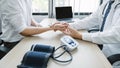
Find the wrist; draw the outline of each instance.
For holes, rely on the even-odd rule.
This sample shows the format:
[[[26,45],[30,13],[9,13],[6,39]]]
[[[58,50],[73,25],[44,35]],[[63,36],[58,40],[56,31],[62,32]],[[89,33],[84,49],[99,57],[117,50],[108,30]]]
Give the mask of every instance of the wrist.
[[[50,29],[56,31],[56,27],[54,26],[57,24],[51,24],[50,26],[49,24]]]
[[[82,34],[78,33],[78,37],[77,38],[81,40],[82,40]]]
[[[52,30],[54,30],[54,26],[53,25],[49,25],[49,29]]]

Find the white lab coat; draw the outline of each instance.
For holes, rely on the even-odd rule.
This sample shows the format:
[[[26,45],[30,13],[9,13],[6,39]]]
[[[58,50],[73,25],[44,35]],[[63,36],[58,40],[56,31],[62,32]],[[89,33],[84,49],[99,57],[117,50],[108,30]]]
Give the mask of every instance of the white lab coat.
[[[120,55],[120,6],[119,4],[116,8],[116,6],[119,2],[120,4],[120,0],[115,0],[115,1],[112,6],[111,9],[111,10],[108,16],[104,27],[104,31],[103,32],[89,33],[83,33],[82,35],[82,39],[88,41],[99,44],[103,44],[104,45],[103,50],[103,51],[106,56],[107,57],[111,55],[119,53]],[[88,17],[84,19],[74,23],[70,24],[70,26],[74,27],[72,28],[81,29],[89,29],[93,27],[98,25],[100,29],[101,27],[101,26],[103,19],[103,15],[102,13],[105,6],[108,1],[105,2],[100,6],[98,10]]]

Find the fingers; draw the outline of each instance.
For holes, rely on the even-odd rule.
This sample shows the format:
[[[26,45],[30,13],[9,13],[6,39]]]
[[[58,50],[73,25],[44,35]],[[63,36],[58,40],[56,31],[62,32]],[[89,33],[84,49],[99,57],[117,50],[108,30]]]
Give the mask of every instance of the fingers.
[[[74,29],[70,27],[68,27],[65,32],[64,30],[63,33],[71,36],[77,33],[78,32]]]
[[[58,22],[52,25],[54,30],[55,31],[60,30],[61,31],[65,31],[67,28],[69,24],[65,23],[62,23]]]
[[[69,35],[70,35],[70,33],[69,29],[64,30],[66,31],[62,31],[64,34]]]

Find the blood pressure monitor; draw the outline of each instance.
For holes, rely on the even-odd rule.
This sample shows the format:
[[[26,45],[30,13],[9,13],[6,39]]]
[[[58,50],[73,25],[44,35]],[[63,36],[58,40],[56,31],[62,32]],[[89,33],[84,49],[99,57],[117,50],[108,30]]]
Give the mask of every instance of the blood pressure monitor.
[[[77,41],[70,36],[64,36],[59,40],[61,40],[61,44],[66,46],[65,49],[69,50],[67,51],[71,51],[75,49],[76,49],[79,44]]]

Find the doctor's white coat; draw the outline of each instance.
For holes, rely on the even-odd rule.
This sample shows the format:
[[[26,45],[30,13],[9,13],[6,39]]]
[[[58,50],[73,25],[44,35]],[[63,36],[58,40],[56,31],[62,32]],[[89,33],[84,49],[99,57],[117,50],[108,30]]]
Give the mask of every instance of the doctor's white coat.
[[[103,51],[106,56],[107,57],[111,55],[119,53],[120,55],[120,4],[118,5],[116,4],[120,3],[120,0],[115,0],[115,1],[112,5],[110,12],[108,15],[108,17],[107,17],[103,32],[89,33],[83,33],[82,35],[82,39],[88,41],[99,44],[103,44],[104,45],[103,50]],[[96,12],[95,12],[88,17],[84,19],[74,23],[70,24],[70,26],[74,27],[72,28],[81,29],[89,29],[93,27],[98,25],[100,29],[102,24],[103,18],[104,13],[103,15],[104,10],[103,12],[105,5],[109,2],[107,1],[103,3]]]

